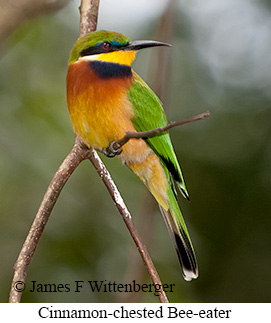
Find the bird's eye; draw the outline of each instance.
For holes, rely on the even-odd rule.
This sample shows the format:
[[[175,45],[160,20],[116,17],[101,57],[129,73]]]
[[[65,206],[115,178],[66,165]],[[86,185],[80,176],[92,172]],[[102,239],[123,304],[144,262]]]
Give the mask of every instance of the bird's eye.
[[[111,43],[107,42],[103,42],[102,46],[103,46],[104,49],[108,51],[109,50],[110,50],[112,46]]]

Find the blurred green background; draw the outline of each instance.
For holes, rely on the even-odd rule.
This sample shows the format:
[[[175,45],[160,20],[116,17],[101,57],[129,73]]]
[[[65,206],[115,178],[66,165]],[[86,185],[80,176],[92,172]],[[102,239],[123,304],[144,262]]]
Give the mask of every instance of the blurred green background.
[[[157,58],[161,49],[145,50],[139,53],[133,68],[155,89],[160,75],[167,77],[163,80],[164,93],[160,92],[169,120],[182,120],[210,109],[211,118],[171,130],[171,136],[184,173],[191,199],[190,204],[180,197],[180,204],[186,219],[198,258],[200,274],[198,280],[188,283],[183,280],[175,252],[159,211],[143,184],[115,158],[110,160],[102,157],[123,196],[146,243],[163,283],[175,284],[174,292],[168,295],[170,302],[271,302],[271,281],[270,277],[271,267],[271,197],[271,72],[271,2],[239,0],[145,1],[141,0],[117,1],[101,0],[98,29],[108,29],[122,32],[134,39],[168,40],[174,47],[165,50],[164,60]],[[0,49],[0,177],[0,220],[1,302],[7,302],[13,272],[12,268],[46,189],[54,173],[73,145],[74,139],[65,100],[65,78],[69,52],[78,36],[79,14],[77,1],[71,1],[61,9],[23,21],[2,42]],[[131,238],[106,189],[90,163],[85,161],[77,169],[64,188],[43,234],[29,269],[26,288],[21,302],[157,302],[157,297],[150,293],[136,294],[93,293],[86,287],[80,292],[46,293],[30,292],[31,281],[73,285],[76,280],[103,280],[129,283],[134,279],[140,283],[151,283]]]

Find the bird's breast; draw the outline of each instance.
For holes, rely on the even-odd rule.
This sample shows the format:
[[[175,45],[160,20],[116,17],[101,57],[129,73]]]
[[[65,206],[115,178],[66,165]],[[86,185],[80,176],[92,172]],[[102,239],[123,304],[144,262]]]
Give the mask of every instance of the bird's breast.
[[[107,147],[111,141],[119,139],[124,135],[126,130],[135,131],[131,119],[134,115],[134,111],[132,105],[127,96],[127,92],[132,85],[133,77],[129,65],[119,69],[118,64],[99,62],[79,61],[69,66],[67,77],[67,101],[72,124],[75,132],[87,145],[98,149]]]

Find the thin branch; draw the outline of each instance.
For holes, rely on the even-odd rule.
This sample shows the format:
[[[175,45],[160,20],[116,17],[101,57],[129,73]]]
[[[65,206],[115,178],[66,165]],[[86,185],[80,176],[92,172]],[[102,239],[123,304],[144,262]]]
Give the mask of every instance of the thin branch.
[[[90,0],[86,1],[82,0],[81,3],[79,10],[80,10],[80,29],[79,36],[81,37],[87,34],[88,33],[96,30],[97,23],[98,17],[99,4],[99,0]]]
[[[138,132],[126,131],[126,134],[120,139],[116,141],[111,142],[111,143],[103,152],[107,155],[111,157],[121,152],[121,147],[125,144],[131,139],[139,139],[152,137],[156,135],[161,134],[175,127],[179,126],[200,120],[202,120],[210,116],[210,111],[205,112],[190,118],[178,122],[174,121],[169,122],[167,125],[162,127],[153,129],[148,131],[140,132]]]

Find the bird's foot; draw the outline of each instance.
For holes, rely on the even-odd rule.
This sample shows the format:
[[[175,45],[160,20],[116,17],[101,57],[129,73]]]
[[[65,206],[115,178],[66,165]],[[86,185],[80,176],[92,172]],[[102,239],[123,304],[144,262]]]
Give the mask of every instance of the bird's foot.
[[[115,155],[119,155],[122,151],[121,147],[114,141],[112,141],[109,145],[108,147],[102,149],[102,153],[106,156],[111,158],[117,156]]]

